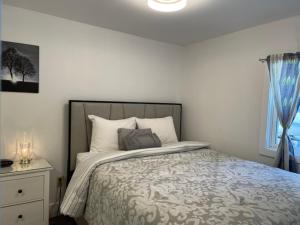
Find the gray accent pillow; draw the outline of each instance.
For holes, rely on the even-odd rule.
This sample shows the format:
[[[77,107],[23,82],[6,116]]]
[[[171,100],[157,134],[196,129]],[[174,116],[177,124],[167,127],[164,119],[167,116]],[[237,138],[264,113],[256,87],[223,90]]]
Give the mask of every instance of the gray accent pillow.
[[[133,129],[119,128],[118,131],[118,141],[119,149],[122,150],[126,150],[124,143],[124,138],[128,136],[133,137],[137,135],[150,135],[152,134],[152,130],[150,128],[144,129]]]
[[[152,133],[151,129],[137,129],[133,130],[121,128],[118,130],[119,142],[120,150],[132,150],[148,148],[161,147],[162,145],[160,140],[157,135]]]
[[[124,140],[125,150],[130,150],[143,149],[150,148],[161,147],[162,145],[160,140],[156,134],[154,133],[152,134],[141,135],[129,136],[125,137]]]

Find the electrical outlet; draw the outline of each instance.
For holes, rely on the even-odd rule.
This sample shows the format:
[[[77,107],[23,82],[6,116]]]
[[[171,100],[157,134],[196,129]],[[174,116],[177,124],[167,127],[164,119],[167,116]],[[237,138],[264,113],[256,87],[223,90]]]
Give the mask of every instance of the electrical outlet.
[[[57,179],[57,185],[58,187],[62,187],[63,186],[64,178],[63,176],[59,177]]]

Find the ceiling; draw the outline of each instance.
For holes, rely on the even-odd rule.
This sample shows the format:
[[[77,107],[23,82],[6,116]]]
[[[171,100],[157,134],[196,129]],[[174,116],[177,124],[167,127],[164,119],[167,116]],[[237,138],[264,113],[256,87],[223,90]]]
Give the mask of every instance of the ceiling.
[[[44,0],[3,0],[5,4],[28,9],[93,25],[107,28],[147,38],[181,45],[185,45],[219,36],[228,33],[273,21],[297,15],[300,15],[300,0],[189,0],[188,6],[182,11],[171,13],[162,13],[150,10],[147,6],[147,0]]]

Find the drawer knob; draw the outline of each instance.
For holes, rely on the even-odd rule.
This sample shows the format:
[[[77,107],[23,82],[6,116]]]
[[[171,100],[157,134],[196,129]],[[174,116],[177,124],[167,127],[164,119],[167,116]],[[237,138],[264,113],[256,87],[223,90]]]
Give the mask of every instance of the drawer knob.
[[[22,219],[23,217],[23,215],[18,215],[18,219]]]
[[[20,194],[24,191],[21,189],[19,189],[18,192]]]

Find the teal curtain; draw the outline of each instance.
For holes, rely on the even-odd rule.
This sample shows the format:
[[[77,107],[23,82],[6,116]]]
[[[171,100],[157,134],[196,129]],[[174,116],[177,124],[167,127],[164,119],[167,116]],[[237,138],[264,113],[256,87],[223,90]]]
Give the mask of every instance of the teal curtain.
[[[280,123],[283,129],[283,131],[280,142],[278,146],[277,153],[275,161],[275,166],[279,168],[293,172],[296,172],[296,165],[293,145],[289,136],[288,131],[293,122],[299,107],[300,81],[300,53],[293,54],[289,53],[285,54],[272,55],[267,58],[269,68],[271,85],[269,86],[273,89],[274,97],[274,103],[278,117]]]

